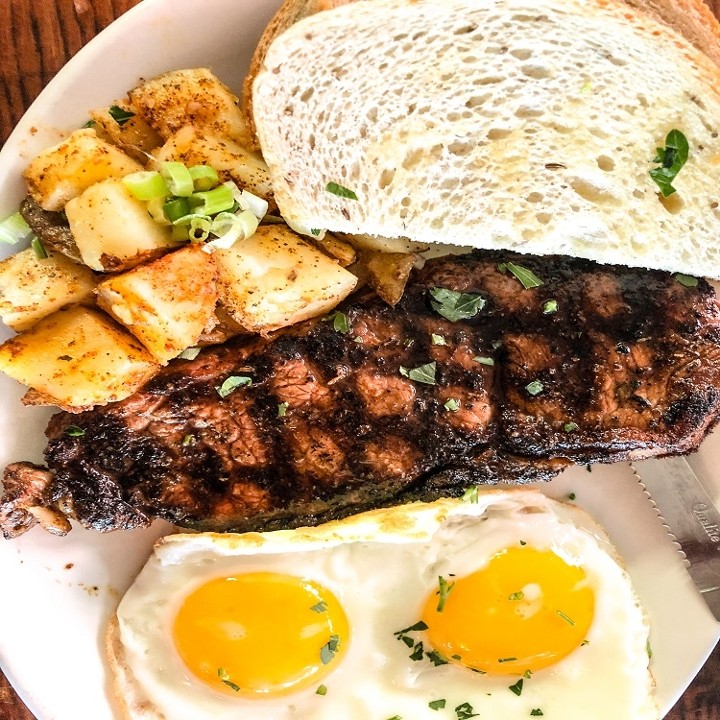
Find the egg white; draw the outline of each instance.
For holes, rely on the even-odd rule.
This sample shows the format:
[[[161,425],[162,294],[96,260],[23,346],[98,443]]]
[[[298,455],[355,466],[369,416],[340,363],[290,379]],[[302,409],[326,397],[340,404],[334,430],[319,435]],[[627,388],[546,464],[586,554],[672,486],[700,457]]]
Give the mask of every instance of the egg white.
[[[480,492],[476,502],[445,500],[374,511],[315,528],[239,535],[179,534],[160,539],[146,565],[119,605],[111,647],[118,691],[129,717],[201,720],[251,719],[386,720],[397,715],[406,720],[456,719],[455,707],[468,703],[481,718],[526,719],[535,708],[553,720],[648,720],[660,717],[653,698],[647,651],[648,626],[630,581],[604,531],[583,511],[530,490]],[[550,549],[574,564],[582,564],[595,593],[595,616],[585,644],[551,667],[525,678],[521,695],[509,691],[517,677],[480,675],[456,664],[436,666],[426,660],[412,661],[409,648],[393,634],[418,622],[426,597],[437,589],[437,576],[464,576],[482,567],[495,553],[520,541],[538,549]],[[180,603],[189,592],[213,577],[260,570],[301,576],[315,581],[334,592],[347,614],[351,634],[345,655],[323,681],[328,693],[318,696],[314,687],[285,696],[258,700],[216,692],[192,676],[173,647],[171,625]],[[430,709],[430,701],[445,699],[445,709]]]

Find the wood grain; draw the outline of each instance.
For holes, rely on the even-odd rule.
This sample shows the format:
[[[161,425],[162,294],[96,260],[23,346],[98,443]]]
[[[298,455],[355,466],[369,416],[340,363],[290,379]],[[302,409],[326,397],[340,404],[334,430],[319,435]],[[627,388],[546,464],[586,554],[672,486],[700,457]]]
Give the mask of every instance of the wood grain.
[[[114,19],[141,1],[138,0],[12,0],[0,0],[0,145],[4,143],[12,129],[28,106],[63,65],[86,43]],[[720,720],[720,646],[713,653],[705,666],[665,720]],[[0,672],[0,720],[34,720],[33,716],[17,697],[4,676]],[[709,4],[717,16],[720,11],[720,0],[709,0]]]

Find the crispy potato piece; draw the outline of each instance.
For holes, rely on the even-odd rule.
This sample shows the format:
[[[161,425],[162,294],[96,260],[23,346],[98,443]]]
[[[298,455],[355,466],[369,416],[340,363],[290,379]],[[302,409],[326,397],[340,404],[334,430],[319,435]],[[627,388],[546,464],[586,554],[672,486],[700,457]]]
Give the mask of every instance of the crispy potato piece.
[[[89,187],[78,197],[68,202],[65,210],[70,228],[84,263],[96,271],[115,271],[126,270],[155,257],[173,247],[170,229],[156,222],[149,216],[146,205],[133,197],[120,180],[107,180]]]
[[[238,106],[238,98],[207,68],[196,68],[168,72],[152,79],[131,90],[128,96],[130,102],[153,128],[166,139],[185,125],[192,125],[220,136],[232,139],[249,148],[250,134],[243,115]]]
[[[367,250],[391,253],[417,253],[427,251],[431,244],[414,242],[406,238],[389,238],[380,236],[337,233],[337,236],[351,245],[358,250]]]
[[[196,244],[170,253],[159,259],[103,281],[97,287],[98,304],[135,335],[158,361],[164,364],[187,348],[195,345],[213,316],[218,296],[214,257]]]
[[[96,131],[100,137],[119,147],[131,157],[143,165],[147,162],[150,153],[163,144],[164,140],[137,112],[128,102],[118,101],[113,105],[122,109],[136,114],[120,124],[110,113],[110,106],[93,110],[89,114],[91,119],[95,124]]]
[[[393,306],[401,299],[410,273],[417,259],[417,255],[402,253],[390,253],[364,250],[360,252],[357,263],[361,268],[358,273],[384,301]],[[350,270],[357,270],[353,266]]]
[[[187,165],[206,164],[212,166],[223,181],[232,180],[241,188],[272,202],[273,195],[267,167],[260,155],[248,151],[233,141],[191,126],[187,126],[178,131],[159,149],[153,154],[157,162],[170,161],[180,161]]]
[[[29,193],[44,210],[53,211],[61,210],[69,200],[78,196],[87,188],[96,183],[109,178],[119,178],[136,171],[142,170],[142,166],[116,147],[98,137],[95,129],[88,128],[75,131],[68,138],[57,145],[42,152],[30,163],[24,173]]]
[[[85,302],[93,298],[93,291],[96,281],[92,272],[86,267],[73,262],[61,254],[49,252],[47,258],[40,259],[32,248],[28,248],[8,257],[0,263],[0,317],[7,326],[18,332],[25,330],[39,320],[66,305]]]
[[[322,237],[310,238],[314,244],[326,253],[337,260],[342,267],[347,267],[357,260],[357,254],[354,247],[350,244],[340,239],[331,233],[325,232]]]
[[[73,306],[58,311],[40,321],[29,330],[6,341],[0,348],[0,370],[33,390],[23,399],[26,404],[53,404],[72,411],[80,411],[96,405],[123,399],[134,392],[157,371],[158,367],[152,357],[136,339],[99,311],[79,306]]]
[[[234,319],[248,331],[265,333],[327,312],[350,293],[356,284],[357,278],[285,226],[269,225],[259,227],[254,235],[226,250],[216,250],[214,254],[218,265],[220,298],[225,308]]]

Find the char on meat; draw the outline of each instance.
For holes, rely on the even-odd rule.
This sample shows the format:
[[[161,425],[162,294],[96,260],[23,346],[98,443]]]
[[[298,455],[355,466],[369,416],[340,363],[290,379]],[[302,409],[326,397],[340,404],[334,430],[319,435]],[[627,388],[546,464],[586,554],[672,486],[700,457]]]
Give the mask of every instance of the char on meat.
[[[206,349],[195,360],[175,360],[128,400],[74,415],[58,413],[47,429],[46,470],[17,462],[6,471],[6,493],[0,508],[0,524],[6,536],[19,535],[36,521],[39,506],[68,514],[85,526],[103,531],[147,525],[156,517],[201,530],[263,530],[317,523],[369,508],[462,493],[468,485],[546,480],[570,463],[598,463],[693,451],[720,416],[720,311],[712,288],[703,280],[689,286],[667,273],[601,265],[579,259],[478,252],[430,260],[412,275],[402,300],[393,308],[368,293],[354,297],[328,318],[309,320],[269,339],[256,337]],[[475,315],[451,321],[439,312],[437,287],[482,298],[454,298]],[[531,270],[543,284],[525,288],[507,263]],[[40,490],[30,494],[16,478],[24,472]]]

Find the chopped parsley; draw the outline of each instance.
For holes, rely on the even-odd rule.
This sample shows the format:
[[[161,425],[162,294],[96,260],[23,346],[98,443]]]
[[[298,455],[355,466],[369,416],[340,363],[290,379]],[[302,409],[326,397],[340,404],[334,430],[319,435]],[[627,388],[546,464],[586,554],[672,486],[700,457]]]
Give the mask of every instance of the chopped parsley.
[[[429,291],[432,298],[431,303],[432,308],[440,315],[453,322],[463,319],[467,319],[476,316],[485,305],[486,301],[481,295],[474,293],[463,293],[445,288],[435,287]]]
[[[240,692],[240,688],[238,685],[231,681],[230,676],[224,668],[220,667],[217,671],[218,676],[222,682],[236,692]]]
[[[688,275],[680,273],[675,273],[674,278],[677,282],[686,287],[697,287],[699,282],[698,278]]]
[[[431,341],[432,345],[439,345],[443,346],[447,344],[444,336],[438,334],[432,333],[431,336]]]
[[[193,360],[199,355],[200,351],[200,347],[189,347],[182,351],[177,357],[178,359]]]
[[[475,713],[473,708],[470,703],[465,702],[455,707],[455,711],[457,720],[467,720],[470,718],[478,716],[478,713]]]
[[[238,387],[252,385],[252,379],[247,376],[230,376],[219,386],[215,388],[221,398],[225,398],[234,392]]]
[[[436,384],[436,362],[433,361],[411,369],[400,366],[400,374],[414,381],[430,385]]]
[[[445,606],[447,599],[455,586],[455,582],[448,584],[447,580],[439,575],[438,580],[439,587],[436,593],[439,598],[436,610],[439,613],[444,611]]]
[[[430,709],[437,710],[445,708],[446,704],[446,699],[439,699],[438,700],[430,701],[428,705]]]
[[[320,229],[314,228],[310,231],[313,236],[318,237],[319,237],[322,232],[322,230]]]
[[[459,411],[460,407],[460,403],[457,399],[453,398],[449,398],[444,404],[444,408],[449,412],[455,412]]]
[[[355,192],[335,182],[330,181],[332,182],[328,182],[325,189],[329,192],[339,197],[355,200],[358,200],[358,197]]]
[[[326,644],[321,647],[320,654],[320,658],[323,665],[329,664],[333,659],[339,648],[340,639],[338,635],[332,634]]]
[[[535,396],[542,392],[544,389],[543,383],[538,380],[534,380],[526,385],[525,389],[530,395]]]
[[[512,592],[507,598],[511,601],[519,601],[523,599],[524,599],[524,595],[523,591]]]
[[[425,653],[425,655],[435,666],[439,666],[443,665],[448,664],[448,661],[442,654],[435,650]]]
[[[525,267],[509,261],[507,262],[498,264],[498,270],[504,273],[509,272],[519,280],[525,289],[530,289],[543,285],[543,281],[535,275],[532,271]]]
[[[574,501],[576,498],[576,493],[572,492],[567,495],[567,499],[570,501]]]
[[[667,135],[665,141],[665,147],[657,148],[653,163],[659,163],[659,167],[653,168],[649,171],[650,177],[658,186],[663,197],[667,197],[677,192],[672,183],[687,161],[689,153],[689,143],[683,132],[673,128]]]
[[[289,403],[287,402],[282,402],[278,404],[277,413],[277,417],[281,418],[286,416],[288,407],[289,407]]]
[[[334,331],[346,334],[350,332],[350,323],[349,318],[344,312],[336,311],[327,317],[326,320],[332,322]]]
[[[395,715],[390,718],[386,719],[389,720],[402,720],[402,717],[399,715]]]
[[[544,714],[540,708],[536,708],[532,710],[531,711],[530,716],[533,717],[539,717],[544,715]]]
[[[65,434],[71,437],[80,437],[85,435],[85,430],[76,425],[68,425],[64,430]]]
[[[323,684],[322,684],[318,686],[318,687],[315,694],[319,695],[324,696],[327,694],[327,686]]]
[[[473,356],[473,361],[483,365],[490,366],[494,366],[495,362],[492,357],[482,356]]]
[[[116,105],[111,105],[108,110],[109,114],[117,124],[121,127],[133,117],[134,117],[136,113],[120,107]]]
[[[556,612],[558,616],[570,625],[574,627],[575,623],[570,617],[560,610],[557,610]]]
[[[653,653],[650,642],[649,637],[646,641],[646,649],[647,655],[649,659],[652,659],[653,655]],[[583,641],[583,644],[587,644],[588,641]]]
[[[547,301],[543,304],[543,314],[553,314],[557,312],[558,308],[558,304],[557,300],[552,299]]]
[[[509,686],[509,690],[515,694],[515,695],[520,696],[522,693],[524,681],[521,677],[515,684]]]
[[[192,434],[187,434],[183,437],[182,444],[183,447],[187,447],[195,445],[198,439]]]
[[[314,612],[318,613],[322,613],[327,611],[327,603],[323,600],[321,600],[309,608]]]
[[[518,659],[515,657],[507,657],[505,658],[499,658],[497,662],[499,663],[503,663],[515,661]]]
[[[479,491],[477,486],[472,486],[465,489],[461,499],[466,502],[477,504],[479,500]]]
[[[564,424],[563,428],[565,432],[572,432],[578,429],[578,427],[577,423],[573,422],[568,422]]]

